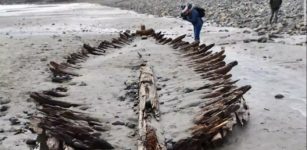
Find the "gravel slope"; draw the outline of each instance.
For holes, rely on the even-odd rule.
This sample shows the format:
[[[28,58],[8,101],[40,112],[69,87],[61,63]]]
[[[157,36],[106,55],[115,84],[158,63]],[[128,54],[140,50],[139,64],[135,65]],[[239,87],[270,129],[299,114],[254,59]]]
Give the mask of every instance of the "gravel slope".
[[[306,5],[303,0],[284,0],[279,14],[279,23],[271,25],[269,24],[270,12],[270,8],[267,0],[266,1],[252,0],[205,0],[207,1],[199,0],[192,0],[188,2],[204,7],[206,11],[206,20],[219,26],[234,27],[246,27],[255,29],[256,31],[265,32],[281,33],[296,34],[306,34],[306,23],[304,23],[304,16],[306,12],[304,14],[304,6]],[[133,10],[137,12],[151,14],[161,16],[178,16],[180,9],[180,5],[184,4],[186,0],[175,1],[173,0],[0,0],[0,4],[25,3],[29,3],[72,2],[92,2],[115,7],[119,7],[125,9]]]
[[[207,1],[199,0],[191,0],[192,4],[198,5],[206,9],[206,20],[219,26],[236,27],[247,27],[252,28],[260,32],[269,31],[273,33],[303,34],[306,34],[306,23],[304,27],[304,0],[284,0],[279,14],[279,24],[269,25],[270,11],[268,1],[250,0],[205,0]],[[79,1],[96,2],[105,5],[113,6],[118,7],[125,9],[130,9],[141,13],[145,13],[152,14],[160,16],[177,16],[180,12],[180,5],[184,4],[184,1],[164,0],[105,0],[101,1],[97,0],[76,0]]]

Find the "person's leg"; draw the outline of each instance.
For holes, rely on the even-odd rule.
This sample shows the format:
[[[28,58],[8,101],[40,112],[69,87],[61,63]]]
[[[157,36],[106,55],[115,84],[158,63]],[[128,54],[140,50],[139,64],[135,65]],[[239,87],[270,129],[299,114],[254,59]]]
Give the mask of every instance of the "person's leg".
[[[274,18],[274,12],[272,8],[271,11],[271,15],[270,20],[270,24],[272,24],[273,16]]]
[[[275,12],[275,18],[274,22],[277,23],[278,19],[278,14],[279,10],[277,9]]]
[[[194,32],[195,38],[194,36],[195,41],[198,41],[199,43],[200,39],[200,33],[202,28],[202,24],[200,23],[201,24],[197,24],[194,28]]]
[[[193,25],[194,30],[193,28],[194,34],[194,41],[198,40],[197,39],[197,25]]]

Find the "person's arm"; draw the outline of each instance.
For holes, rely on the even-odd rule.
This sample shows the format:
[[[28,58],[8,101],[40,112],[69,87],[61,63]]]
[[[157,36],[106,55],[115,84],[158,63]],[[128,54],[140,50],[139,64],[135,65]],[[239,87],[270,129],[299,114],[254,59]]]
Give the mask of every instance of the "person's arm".
[[[194,9],[191,11],[191,15],[188,17],[187,17],[186,21],[187,20],[193,24],[197,23],[198,15],[198,14]]]
[[[183,20],[187,20],[187,16],[182,13],[181,12],[180,16]]]

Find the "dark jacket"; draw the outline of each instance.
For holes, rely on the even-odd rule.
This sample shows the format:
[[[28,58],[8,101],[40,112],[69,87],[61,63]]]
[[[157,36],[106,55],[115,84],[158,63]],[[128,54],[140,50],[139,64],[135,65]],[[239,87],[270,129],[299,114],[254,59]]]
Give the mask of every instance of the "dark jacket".
[[[203,21],[198,11],[194,8],[193,8],[191,12],[186,16],[182,15],[183,19],[188,21],[192,23],[194,26],[198,25],[202,25],[203,23]]]

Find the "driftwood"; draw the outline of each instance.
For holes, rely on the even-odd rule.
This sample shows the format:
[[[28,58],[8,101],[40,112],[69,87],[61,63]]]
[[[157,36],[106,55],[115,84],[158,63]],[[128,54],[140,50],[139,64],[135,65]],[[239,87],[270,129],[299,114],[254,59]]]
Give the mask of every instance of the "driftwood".
[[[143,65],[142,65],[140,69],[139,86],[139,123],[138,127],[140,140],[139,138],[138,143],[138,150],[164,150],[165,148],[164,144],[158,141],[157,135],[155,129],[150,125],[150,121],[151,117],[149,116],[151,112],[152,113],[156,120],[159,121],[159,104],[157,92],[156,81],[155,76],[151,68],[145,64]]]
[[[69,68],[62,65],[60,65],[52,61],[51,61],[49,65],[50,72],[51,71],[54,75],[55,76],[60,75],[58,76],[70,75],[75,76],[79,76],[78,74],[69,69],[66,68]]]
[[[34,92],[30,94],[30,97],[34,99],[37,102],[42,105],[46,104],[51,105],[59,106],[67,108],[70,107],[76,107],[81,105],[79,104],[75,104],[67,102],[66,102],[55,100],[50,97],[46,95],[41,93]]]

